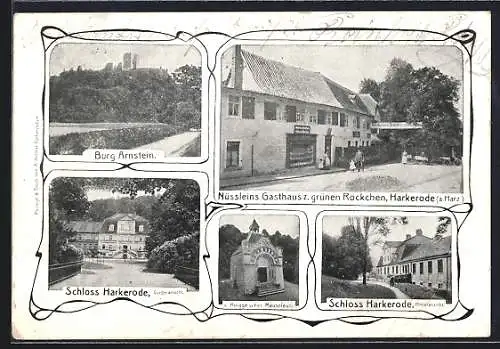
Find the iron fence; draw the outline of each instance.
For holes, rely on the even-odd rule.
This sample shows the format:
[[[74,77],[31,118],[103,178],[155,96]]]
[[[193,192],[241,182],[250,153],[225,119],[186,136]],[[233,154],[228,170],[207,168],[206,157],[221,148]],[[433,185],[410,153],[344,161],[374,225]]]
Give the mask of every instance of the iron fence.
[[[83,263],[83,259],[78,260],[64,263],[60,263],[49,265],[49,286],[66,279],[75,275],[81,272],[82,267]]]

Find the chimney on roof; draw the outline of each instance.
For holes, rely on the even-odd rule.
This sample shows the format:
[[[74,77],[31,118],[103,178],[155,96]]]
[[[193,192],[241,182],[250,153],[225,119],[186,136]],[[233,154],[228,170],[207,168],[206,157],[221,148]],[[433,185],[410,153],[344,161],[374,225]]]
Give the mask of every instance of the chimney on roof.
[[[411,238],[411,234],[406,234],[406,240],[410,239]]]
[[[423,234],[422,230],[421,229],[417,229],[416,232],[416,236],[422,236]]]
[[[242,89],[243,77],[243,60],[241,50],[241,45],[235,45],[233,48],[233,53],[231,71],[231,75],[233,78],[234,85],[232,86],[236,89]]]

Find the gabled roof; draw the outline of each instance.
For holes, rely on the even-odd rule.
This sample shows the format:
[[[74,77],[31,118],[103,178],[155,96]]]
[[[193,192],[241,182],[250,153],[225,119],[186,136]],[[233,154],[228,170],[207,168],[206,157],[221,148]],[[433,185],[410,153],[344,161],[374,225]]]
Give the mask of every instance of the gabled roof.
[[[378,107],[378,104],[376,100],[369,94],[360,94],[358,95],[362,102],[365,106],[371,115],[375,115]]]
[[[443,255],[447,254],[451,252],[451,235],[440,240],[432,240],[426,243],[420,245],[411,253],[401,259],[402,262],[405,261],[422,259],[437,256]]]
[[[112,216],[105,219],[105,221],[111,221],[128,220],[143,221],[147,221],[146,219],[141,216],[131,213],[117,213]]]
[[[322,104],[337,107],[343,106],[337,101],[320,73],[310,71],[264,58],[244,50],[241,52],[247,67],[251,74],[258,88],[257,92],[318,104]],[[242,89],[246,89],[244,80]]]
[[[248,74],[244,74],[242,89],[295,100],[345,109],[369,115],[376,115],[370,113],[371,108],[365,105],[363,99],[356,93],[342,86],[320,73],[292,66],[256,55],[245,50],[241,50],[241,55],[244,62],[244,66],[248,70]],[[226,83],[227,86],[232,78],[228,76]]]
[[[344,87],[330,79],[322,75],[323,78],[327,84],[335,98],[340,102],[341,106],[345,109],[365,114],[370,114],[367,108],[359,97],[355,92],[348,89]]]
[[[402,241],[385,241],[384,244],[385,245],[390,248],[396,248],[401,245]]]
[[[102,222],[84,221],[72,221],[65,224],[65,228],[69,229],[74,232],[79,233],[99,233],[101,229],[103,224]]]

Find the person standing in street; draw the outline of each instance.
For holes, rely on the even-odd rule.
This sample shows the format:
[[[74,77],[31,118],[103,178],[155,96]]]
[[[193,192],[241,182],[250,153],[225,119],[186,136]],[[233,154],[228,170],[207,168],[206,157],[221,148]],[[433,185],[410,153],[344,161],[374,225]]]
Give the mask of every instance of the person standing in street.
[[[358,149],[355,155],[354,160],[356,167],[359,173],[361,171],[363,156],[363,155],[362,151],[358,148]]]

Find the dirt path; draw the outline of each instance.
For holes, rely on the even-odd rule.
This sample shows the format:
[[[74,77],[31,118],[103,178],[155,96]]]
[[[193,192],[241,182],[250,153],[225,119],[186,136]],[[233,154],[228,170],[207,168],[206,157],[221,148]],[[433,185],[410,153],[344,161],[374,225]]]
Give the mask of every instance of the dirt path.
[[[193,131],[189,131],[169,137],[163,139],[159,141],[144,145],[133,149],[136,150],[156,150],[163,151],[166,156],[180,156],[179,152],[187,146],[197,138],[200,134],[200,132]]]
[[[410,297],[398,289],[398,288],[390,286],[389,284],[383,282],[372,280],[367,280],[367,283],[372,284],[383,286],[388,288],[395,293],[397,299],[410,299]]]

